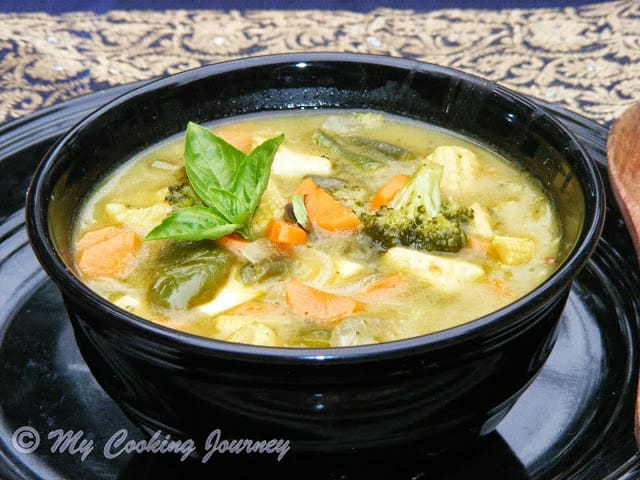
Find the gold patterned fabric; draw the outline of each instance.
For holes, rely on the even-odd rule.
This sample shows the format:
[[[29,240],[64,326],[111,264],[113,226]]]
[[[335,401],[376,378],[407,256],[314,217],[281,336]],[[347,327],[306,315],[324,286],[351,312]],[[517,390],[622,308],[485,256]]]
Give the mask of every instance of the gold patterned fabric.
[[[609,122],[627,106],[640,99],[640,0],[625,0],[574,8],[515,10],[444,10],[422,13],[406,10],[380,8],[364,14],[345,11],[214,11],[210,10],[138,11],[114,11],[100,16],[85,12],[53,16],[45,14],[0,14],[0,122],[5,122],[72,97],[116,85],[165,75],[206,64],[258,54],[313,51],[348,51],[402,56],[454,67],[498,82],[517,91],[560,105],[603,123]]]

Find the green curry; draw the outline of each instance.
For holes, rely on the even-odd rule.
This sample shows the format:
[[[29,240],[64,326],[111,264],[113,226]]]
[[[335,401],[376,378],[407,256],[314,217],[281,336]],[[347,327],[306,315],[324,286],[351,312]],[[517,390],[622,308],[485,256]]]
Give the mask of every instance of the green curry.
[[[535,288],[555,270],[562,233],[554,206],[537,181],[512,162],[475,143],[430,126],[375,112],[273,114],[248,117],[204,127],[190,123],[185,135],[152,148],[128,160],[99,185],[85,203],[77,219],[74,234],[77,273],[95,291],[118,306],[151,321],[192,334],[234,342],[283,347],[339,347],[390,341],[426,334],[459,325],[503,307]]]

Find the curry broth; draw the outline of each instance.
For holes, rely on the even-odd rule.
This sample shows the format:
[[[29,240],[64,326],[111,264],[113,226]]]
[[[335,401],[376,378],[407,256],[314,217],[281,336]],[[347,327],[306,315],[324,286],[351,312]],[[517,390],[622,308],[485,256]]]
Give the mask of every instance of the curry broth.
[[[425,125],[391,116],[358,117],[351,114],[304,113],[252,116],[234,124],[211,124],[214,132],[250,131],[252,146],[283,132],[286,139],[276,154],[269,183],[253,221],[260,247],[286,262],[288,273],[248,285],[237,279],[250,260],[233,254],[228,283],[199,304],[188,308],[168,309],[151,303],[149,278],[155,276],[159,258],[170,257],[190,242],[170,240],[142,241],[117,275],[87,275],[79,268],[79,274],[92,289],[117,305],[154,322],[197,335],[237,342],[292,347],[348,346],[395,340],[425,334],[459,325],[507,305],[542,283],[556,267],[561,231],[554,206],[534,179],[510,162],[475,143]],[[303,179],[308,176],[340,202],[359,215],[367,214],[368,202],[390,178],[400,173],[410,175],[440,146],[458,146],[472,152],[476,160],[472,182],[466,182],[462,188],[454,188],[453,182],[445,183],[447,165],[441,186],[443,200],[466,206],[477,205],[472,222],[464,226],[469,242],[457,253],[431,251],[427,254],[479,268],[475,279],[451,286],[448,276],[446,288],[386,253],[360,230],[350,234],[325,232],[317,229],[309,233],[307,243],[282,251],[274,250],[264,238],[267,220],[282,215],[283,208]],[[110,226],[124,227],[142,238],[173,210],[166,200],[168,186],[184,182],[183,137],[171,139],[129,160],[97,187],[79,214],[74,234],[76,245],[86,233]],[[315,131],[328,126],[335,135],[364,137],[400,146],[413,153],[413,158],[386,162],[372,174],[311,140]],[[356,300],[358,308],[344,317],[319,321],[292,313],[285,291],[291,278],[325,292]],[[512,261],[509,253],[500,256],[496,239],[511,238],[525,239],[533,247],[526,262]],[[376,302],[364,295],[382,280],[399,273],[406,280],[402,286]],[[198,243],[213,246],[213,242],[204,240]],[[241,305],[251,305],[253,309],[240,309]],[[480,216],[486,224],[476,225]]]

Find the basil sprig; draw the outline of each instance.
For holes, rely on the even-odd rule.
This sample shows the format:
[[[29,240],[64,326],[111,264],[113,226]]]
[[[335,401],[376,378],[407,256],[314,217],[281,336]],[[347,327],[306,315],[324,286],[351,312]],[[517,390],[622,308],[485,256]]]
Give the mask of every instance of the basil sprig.
[[[205,206],[195,206],[178,209],[166,218],[147,235],[145,240],[167,239],[190,240],[216,239],[237,231],[243,238],[252,239],[251,222],[268,183],[271,167],[276,150],[285,138],[282,134],[264,142],[247,155],[214,134],[210,130],[190,121],[186,131],[184,157],[185,167],[188,179],[192,187]]]

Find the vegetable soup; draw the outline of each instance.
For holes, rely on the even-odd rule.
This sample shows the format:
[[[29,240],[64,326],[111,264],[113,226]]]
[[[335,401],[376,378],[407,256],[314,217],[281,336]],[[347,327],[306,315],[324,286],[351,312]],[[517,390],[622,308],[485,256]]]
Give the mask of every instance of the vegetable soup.
[[[289,347],[341,347],[391,341],[426,334],[457,326],[508,305],[543,282],[557,267],[562,229],[553,204],[539,183],[514,163],[477,144],[428,125],[377,112],[326,112],[253,115],[205,127],[189,122],[186,133],[131,158],[97,186],[80,211],[73,233],[77,273],[87,285],[114,304],[146,319],[177,330],[230,342]]]

